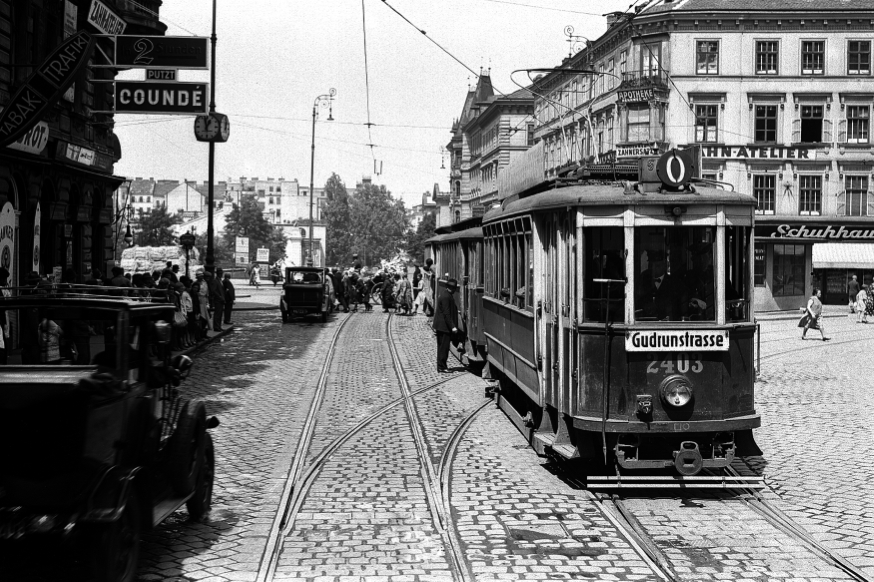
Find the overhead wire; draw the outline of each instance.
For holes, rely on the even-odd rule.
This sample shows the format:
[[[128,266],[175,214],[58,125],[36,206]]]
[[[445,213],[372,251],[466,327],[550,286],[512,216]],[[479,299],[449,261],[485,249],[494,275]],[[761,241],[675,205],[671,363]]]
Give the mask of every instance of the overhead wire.
[[[373,150],[372,126],[371,117],[370,99],[369,78],[367,43],[365,0],[361,0],[362,20],[363,41],[364,59],[366,108],[367,120],[366,124],[370,149],[371,157],[374,163],[374,174],[376,170],[376,159]]]
[[[601,16],[604,14],[581,11],[564,9],[534,5],[516,2],[512,2],[507,0],[483,0],[483,1],[510,5],[544,10],[561,12],[594,16]]]
[[[168,19],[164,16],[162,17],[155,11],[133,0],[127,0],[127,3],[135,7],[140,9],[146,13],[153,16],[157,19],[159,19],[163,22],[171,24],[192,35],[197,36],[197,34],[179,24]]]

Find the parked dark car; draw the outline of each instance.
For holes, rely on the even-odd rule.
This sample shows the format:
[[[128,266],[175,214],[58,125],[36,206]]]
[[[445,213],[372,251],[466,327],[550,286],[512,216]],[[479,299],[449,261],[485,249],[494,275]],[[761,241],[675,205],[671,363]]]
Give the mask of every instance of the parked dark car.
[[[283,294],[280,301],[280,307],[283,323],[290,321],[293,316],[303,316],[311,314],[319,314],[322,322],[326,322],[332,305],[330,284],[327,280],[327,269],[320,267],[287,267],[283,289]]]
[[[12,289],[12,297],[0,296],[0,305],[20,327],[20,348],[9,350],[9,365],[0,366],[0,544],[8,545],[60,537],[62,545],[75,548],[76,557],[89,564],[89,579],[104,582],[135,581],[141,533],[156,526],[185,504],[192,519],[201,519],[210,510],[214,475],[214,443],[207,429],[219,425],[215,417],[207,418],[205,404],[185,397],[178,387],[190,370],[193,362],[185,356],[170,357],[169,342],[175,307],[170,303],[140,301],[125,296],[126,288],[97,287],[85,289]],[[52,335],[61,340],[52,346]]]

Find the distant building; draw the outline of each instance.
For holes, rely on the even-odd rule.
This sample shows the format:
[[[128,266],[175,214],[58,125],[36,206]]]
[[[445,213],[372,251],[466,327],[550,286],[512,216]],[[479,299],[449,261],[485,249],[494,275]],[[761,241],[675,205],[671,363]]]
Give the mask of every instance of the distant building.
[[[413,206],[408,212],[408,219],[410,222],[411,228],[415,231],[423,220],[427,214],[434,214],[436,219],[438,209],[436,203],[433,199],[433,192],[426,192],[421,195],[421,202],[418,204]]]

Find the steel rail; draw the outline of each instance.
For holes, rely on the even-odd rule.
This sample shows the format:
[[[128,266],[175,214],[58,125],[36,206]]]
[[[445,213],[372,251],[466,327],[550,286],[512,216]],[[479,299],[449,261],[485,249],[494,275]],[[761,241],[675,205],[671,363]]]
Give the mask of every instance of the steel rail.
[[[276,560],[278,556],[277,545],[281,548],[280,533],[287,510],[288,505],[303,468],[316,425],[317,416],[326,390],[328,373],[333,357],[340,332],[350,318],[346,317],[336,328],[331,339],[319,377],[317,387],[309,408],[291,464],[287,473],[280,497],[280,504],[278,508],[259,562],[259,569],[255,582],[266,582],[275,570]]]
[[[642,525],[615,495],[609,495],[585,490],[584,494],[594,501],[603,516],[623,535],[634,550],[658,577],[668,582],[678,582],[682,579],[673,571],[667,558],[660,550]]]
[[[871,582],[872,579],[844,558],[834,553],[819,542],[807,531],[779,509],[767,501],[759,491],[741,486],[733,487],[742,494],[737,497],[749,507],[773,526],[791,537],[801,542],[826,562],[841,570],[858,582]],[[735,476],[739,476],[736,470],[729,466],[724,469]]]
[[[471,582],[475,579],[467,561],[462,547],[455,533],[450,507],[444,505],[439,482],[435,476],[425,440],[423,427],[414,402],[410,396],[410,390],[394,342],[391,325],[394,314],[390,314],[386,321],[388,344],[396,374],[400,382],[405,407],[413,437],[421,465],[421,471],[424,482],[426,495],[431,511],[433,524],[443,539],[446,550],[448,564],[454,575],[454,579],[466,582]]]

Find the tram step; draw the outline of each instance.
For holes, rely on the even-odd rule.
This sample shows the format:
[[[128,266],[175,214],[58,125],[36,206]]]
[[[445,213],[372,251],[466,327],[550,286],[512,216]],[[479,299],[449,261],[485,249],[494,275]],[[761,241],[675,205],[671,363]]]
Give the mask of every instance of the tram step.
[[[587,476],[585,480],[587,489],[614,489],[671,488],[694,489],[714,488],[727,489],[743,488],[748,489],[761,489],[765,488],[764,477],[758,476],[733,476],[729,475],[709,476],[653,475],[636,475],[634,476]]]
[[[547,454],[555,439],[555,435],[552,433],[543,432],[543,433],[538,432],[533,435],[532,445],[538,455],[542,456]]]
[[[574,459],[580,457],[579,451],[577,447],[571,444],[560,444],[556,445],[554,443],[551,447],[554,452],[567,459]]]

